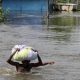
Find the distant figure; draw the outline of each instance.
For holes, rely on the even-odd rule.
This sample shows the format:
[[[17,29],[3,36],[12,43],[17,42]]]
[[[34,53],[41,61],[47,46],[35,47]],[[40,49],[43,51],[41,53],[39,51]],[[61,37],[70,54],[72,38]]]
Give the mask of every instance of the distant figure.
[[[25,73],[26,72],[30,72],[32,68],[32,67],[36,67],[43,66],[49,64],[54,64],[54,62],[47,62],[43,63],[39,55],[40,54],[37,54],[38,62],[36,63],[30,63],[30,60],[26,60],[20,61],[23,63],[16,62],[12,60],[13,56],[15,55],[17,51],[21,51],[19,50],[21,49],[17,48],[16,49],[12,54],[7,61],[9,64],[16,67],[17,72]],[[34,49],[32,50],[36,52],[38,50],[34,50]]]

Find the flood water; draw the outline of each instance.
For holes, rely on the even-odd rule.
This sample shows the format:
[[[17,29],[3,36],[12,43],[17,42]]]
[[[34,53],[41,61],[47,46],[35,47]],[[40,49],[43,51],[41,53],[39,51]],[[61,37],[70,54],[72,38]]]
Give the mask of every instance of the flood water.
[[[49,19],[48,27],[46,24],[47,24],[45,21],[45,25],[27,25],[19,24],[19,17],[16,21],[14,20],[0,25],[0,80],[80,80],[80,12],[62,12],[58,13],[54,13],[53,18]],[[51,65],[48,65],[43,67],[33,68],[31,72],[30,73],[22,74],[17,74],[14,66],[9,65],[6,61],[9,57],[11,53],[11,48],[16,44],[23,44],[34,47],[34,48],[38,50],[41,57],[43,61],[43,62],[54,61],[55,61],[55,64]],[[23,19],[20,18],[21,23],[24,22]],[[25,23],[27,22],[25,18]],[[18,25],[17,23],[18,21]]]

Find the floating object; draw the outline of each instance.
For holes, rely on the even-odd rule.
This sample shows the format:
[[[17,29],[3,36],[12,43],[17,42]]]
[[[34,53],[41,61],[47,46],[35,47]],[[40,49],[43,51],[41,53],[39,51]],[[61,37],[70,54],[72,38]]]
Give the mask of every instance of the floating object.
[[[34,60],[38,57],[37,56],[38,53],[33,51],[30,47],[28,48],[24,48],[21,50],[16,52],[14,56],[13,55],[13,59],[17,61],[28,60]]]

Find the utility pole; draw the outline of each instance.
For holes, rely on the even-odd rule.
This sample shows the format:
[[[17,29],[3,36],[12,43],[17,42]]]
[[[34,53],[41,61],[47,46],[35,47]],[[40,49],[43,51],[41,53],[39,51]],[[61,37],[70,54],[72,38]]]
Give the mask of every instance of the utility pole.
[[[49,0],[48,0],[47,5],[47,27],[49,24]]]
[[[47,17],[49,20],[49,0],[48,0],[47,5]]]

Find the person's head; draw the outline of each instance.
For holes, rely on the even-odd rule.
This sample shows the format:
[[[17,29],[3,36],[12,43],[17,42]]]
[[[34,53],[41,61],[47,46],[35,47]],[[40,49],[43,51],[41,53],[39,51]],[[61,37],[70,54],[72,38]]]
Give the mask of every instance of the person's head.
[[[30,60],[23,60],[22,63],[23,64],[25,65],[30,63]]]

